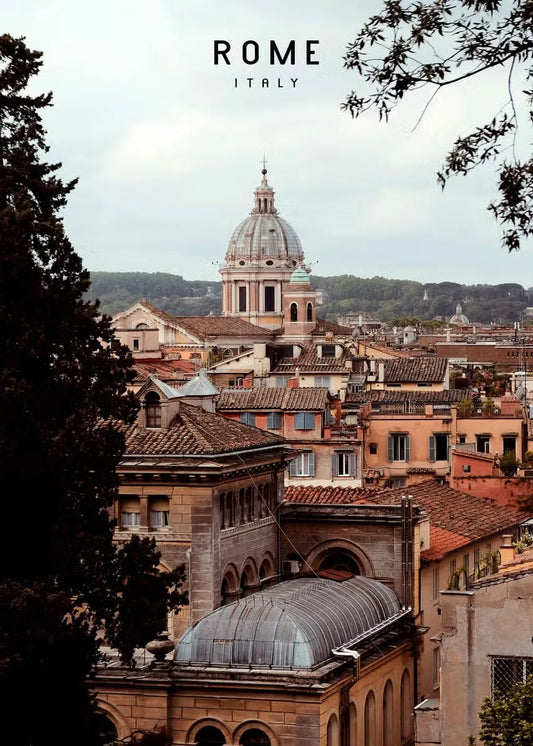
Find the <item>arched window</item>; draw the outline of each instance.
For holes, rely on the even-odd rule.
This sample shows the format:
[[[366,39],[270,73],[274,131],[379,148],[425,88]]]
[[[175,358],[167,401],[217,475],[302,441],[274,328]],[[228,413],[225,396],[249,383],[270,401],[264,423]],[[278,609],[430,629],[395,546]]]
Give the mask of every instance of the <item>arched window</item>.
[[[313,307],[311,303],[307,303],[306,311],[307,319],[308,322],[313,320]]]
[[[118,733],[114,723],[110,720],[108,716],[100,712],[93,715],[93,722],[97,731],[98,743],[103,745],[115,741],[118,737]]]
[[[217,728],[213,726],[207,726],[202,728],[196,733],[195,742],[199,746],[222,746],[226,744],[226,740],[222,732]]]
[[[155,392],[152,391],[147,393],[145,400],[145,405],[146,427],[153,428],[161,427],[161,404],[159,395]]]
[[[357,746],[357,714],[355,705],[352,702],[349,707],[349,733],[348,746]]]
[[[290,308],[290,321],[295,323],[298,319],[298,311],[297,304],[295,303],[291,303]]]
[[[338,719],[336,715],[331,715],[328,722],[327,731],[327,746],[339,746],[339,724]]]
[[[400,694],[401,729],[401,735],[402,743],[412,737],[412,727],[413,723],[412,710],[411,678],[409,672],[406,668],[402,674]]]
[[[376,715],[375,698],[374,694],[371,690],[366,697],[364,715],[364,746],[376,746]]]
[[[383,729],[383,746],[392,746],[394,742],[394,731],[393,708],[393,687],[390,680],[388,680],[385,686],[383,694],[383,715],[382,719]]]
[[[265,732],[258,728],[250,728],[243,733],[239,740],[239,744],[242,746],[271,746],[271,741],[269,737]]]
[[[343,571],[351,573],[353,575],[360,575],[360,569],[355,559],[347,552],[340,549],[337,550],[333,549],[328,552],[320,564],[319,570],[321,571],[330,569]]]
[[[147,323],[143,322],[141,322],[136,325],[135,329],[139,330],[150,329],[150,327]]]

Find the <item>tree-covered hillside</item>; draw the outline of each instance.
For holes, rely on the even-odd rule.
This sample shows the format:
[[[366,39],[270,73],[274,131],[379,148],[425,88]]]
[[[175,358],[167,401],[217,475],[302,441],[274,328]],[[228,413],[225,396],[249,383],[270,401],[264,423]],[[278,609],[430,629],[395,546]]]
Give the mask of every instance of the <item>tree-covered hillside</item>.
[[[424,283],[407,280],[388,279],[383,277],[361,278],[350,275],[324,277],[311,275],[312,286],[326,291],[325,303],[319,310],[319,316],[333,320],[349,312],[366,312],[386,322],[399,317],[417,317],[421,319],[448,318],[454,313],[457,303],[461,304],[463,312],[473,323],[502,323],[520,320],[524,309],[533,304],[533,288],[526,289],[516,282],[496,285],[466,285],[452,282]],[[180,276],[167,273],[93,272],[91,276],[92,284],[90,295],[92,299],[99,298],[104,312],[111,315],[127,308],[143,298],[172,315],[204,315],[221,313],[221,282],[189,281]]]

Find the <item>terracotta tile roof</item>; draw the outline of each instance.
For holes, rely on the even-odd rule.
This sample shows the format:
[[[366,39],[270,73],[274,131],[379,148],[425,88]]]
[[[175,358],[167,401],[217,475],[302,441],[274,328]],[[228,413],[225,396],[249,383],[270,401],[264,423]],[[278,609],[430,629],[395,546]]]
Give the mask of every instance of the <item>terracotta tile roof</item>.
[[[383,505],[399,505],[403,495],[412,495],[414,503],[420,506],[429,517],[432,534],[436,539],[439,556],[501,531],[513,528],[528,517],[526,513],[497,505],[490,500],[466,494],[430,480],[406,488],[394,489],[338,487],[288,487],[285,492],[286,501],[304,504],[356,504],[367,503]],[[445,542],[446,537],[451,541],[448,547]],[[433,550],[432,545],[425,553]]]
[[[433,391],[422,390],[418,391],[386,390],[374,390],[347,394],[346,401],[363,403],[370,402],[380,402],[384,404],[394,404],[408,401],[426,403],[456,403],[466,398],[471,399],[474,392],[467,390],[463,390],[449,389],[451,390]]]
[[[326,333],[330,332],[336,335],[352,337],[353,329],[350,327],[340,325],[334,322],[318,318],[316,320],[316,326],[312,333],[313,336],[322,336]]]
[[[183,381],[193,376],[196,371],[195,365],[189,361],[181,360],[141,359],[137,359],[133,367],[135,372],[134,382],[138,383],[146,380],[148,376],[155,373],[162,380],[167,382],[174,381]]]
[[[442,382],[446,375],[448,363],[448,358],[426,357],[409,358],[400,360],[385,360],[384,369],[384,381],[387,383],[398,382]]]
[[[269,387],[267,388],[235,389],[227,389],[221,392],[217,401],[217,410],[247,411],[252,410],[287,410],[291,411],[316,410],[322,411],[327,407],[329,399],[327,388],[283,388]]]
[[[337,373],[343,373],[347,375],[351,372],[351,366],[349,370],[345,367],[348,360],[351,364],[352,354],[344,349],[340,357],[319,357],[315,346],[313,345],[303,350],[299,357],[281,357],[274,368],[271,373],[286,374],[294,374],[297,367],[299,372],[307,374],[312,373],[320,374]]]
[[[209,336],[255,336],[271,338],[272,332],[262,327],[252,324],[236,317],[210,316],[172,316],[154,306],[145,299],[138,303],[164,321],[181,327],[193,334],[203,339]]]
[[[217,336],[236,336],[268,339],[272,338],[272,334],[270,330],[258,326],[247,322],[239,318],[233,317],[211,316],[195,316],[185,317],[172,317],[172,321],[177,325],[193,335],[204,340],[210,337]]]
[[[391,504],[399,501],[402,495],[408,494],[412,495],[414,502],[424,509],[430,519],[431,526],[462,536],[466,544],[517,525],[527,518],[527,514],[508,507],[501,506],[488,499],[466,494],[431,480],[404,488],[384,491],[379,497],[380,502],[385,501]]]
[[[284,439],[279,436],[239,422],[232,421],[213,413],[207,412],[200,408],[180,402],[179,411],[168,429],[140,429],[135,423],[126,431],[126,445],[125,456],[140,455],[198,455],[224,453],[255,447],[282,444]]]
[[[441,559],[447,553],[451,552],[468,543],[463,535],[434,526],[430,524],[430,547],[421,552],[421,557],[427,561]]]
[[[381,352],[393,358],[410,358],[410,353],[395,349],[390,348],[385,345],[381,345],[377,343],[373,342],[365,342],[365,347],[368,349],[373,350],[377,352]]]
[[[382,491],[377,489],[348,487],[314,486],[289,486],[285,488],[284,497],[287,503],[304,504],[368,504],[374,502],[374,497]]]

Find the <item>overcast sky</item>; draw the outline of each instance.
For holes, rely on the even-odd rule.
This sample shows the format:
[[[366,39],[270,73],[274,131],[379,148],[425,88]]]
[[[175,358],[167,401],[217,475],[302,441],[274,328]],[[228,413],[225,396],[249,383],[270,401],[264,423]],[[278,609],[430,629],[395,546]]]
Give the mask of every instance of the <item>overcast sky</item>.
[[[378,123],[375,114],[354,122],[339,106],[358,81],[341,65],[345,47],[367,17],[380,10],[381,0],[272,0],[261,2],[233,0],[0,0],[4,32],[25,36],[29,47],[44,51],[44,66],[34,90],[53,90],[55,107],[45,115],[52,160],[62,161],[64,179],[80,177],[65,213],[67,231],[88,270],[170,272],[192,279],[216,280],[233,229],[250,211],[264,153],[279,212],[299,233],[308,263],[316,275],[354,274],[358,276],[472,283],[518,282],[530,287],[533,246],[525,247],[520,254],[508,255],[500,244],[500,231],[485,209],[496,191],[493,169],[452,180],[442,193],[434,177],[453,139],[496,114],[506,99],[505,71],[495,73],[438,96],[419,126],[412,131],[427,98],[423,96],[398,108],[388,125]],[[270,38],[283,47],[291,38],[296,41],[297,65],[270,67],[267,52]],[[213,39],[229,40],[231,66],[213,64]],[[239,52],[246,39],[260,42],[260,62],[245,66]],[[318,65],[304,65],[304,46],[307,40],[318,40]],[[262,78],[270,78],[269,89],[257,85]]]

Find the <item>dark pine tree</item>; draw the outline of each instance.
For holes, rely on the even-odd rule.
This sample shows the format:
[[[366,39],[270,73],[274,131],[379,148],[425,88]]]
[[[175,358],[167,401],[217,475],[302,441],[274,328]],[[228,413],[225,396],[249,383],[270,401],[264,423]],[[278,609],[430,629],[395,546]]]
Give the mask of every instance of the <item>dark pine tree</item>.
[[[109,642],[119,645],[124,660],[130,659],[135,645],[143,645],[165,626],[166,607],[182,600],[180,569],[165,575],[157,573],[159,556],[152,542],[136,540],[118,551],[112,543],[113,525],[108,513],[117,487],[115,469],[123,451],[125,426],[135,418],[135,400],[125,393],[132,365],[128,351],[114,341],[108,318],[99,315],[98,304],[82,300],[90,279],[65,233],[60,212],[76,182],[64,183],[58,175],[60,164],[49,164],[40,111],[51,104],[51,94],[29,96],[26,85],[41,67],[41,53],[29,50],[23,40],[0,35],[0,469],[2,532],[0,543],[0,699],[2,710],[2,742],[14,746],[78,744],[82,746],[98,743],[91,719],[94,706],[87,683],[98,657],[98,639],[105,628]]]

